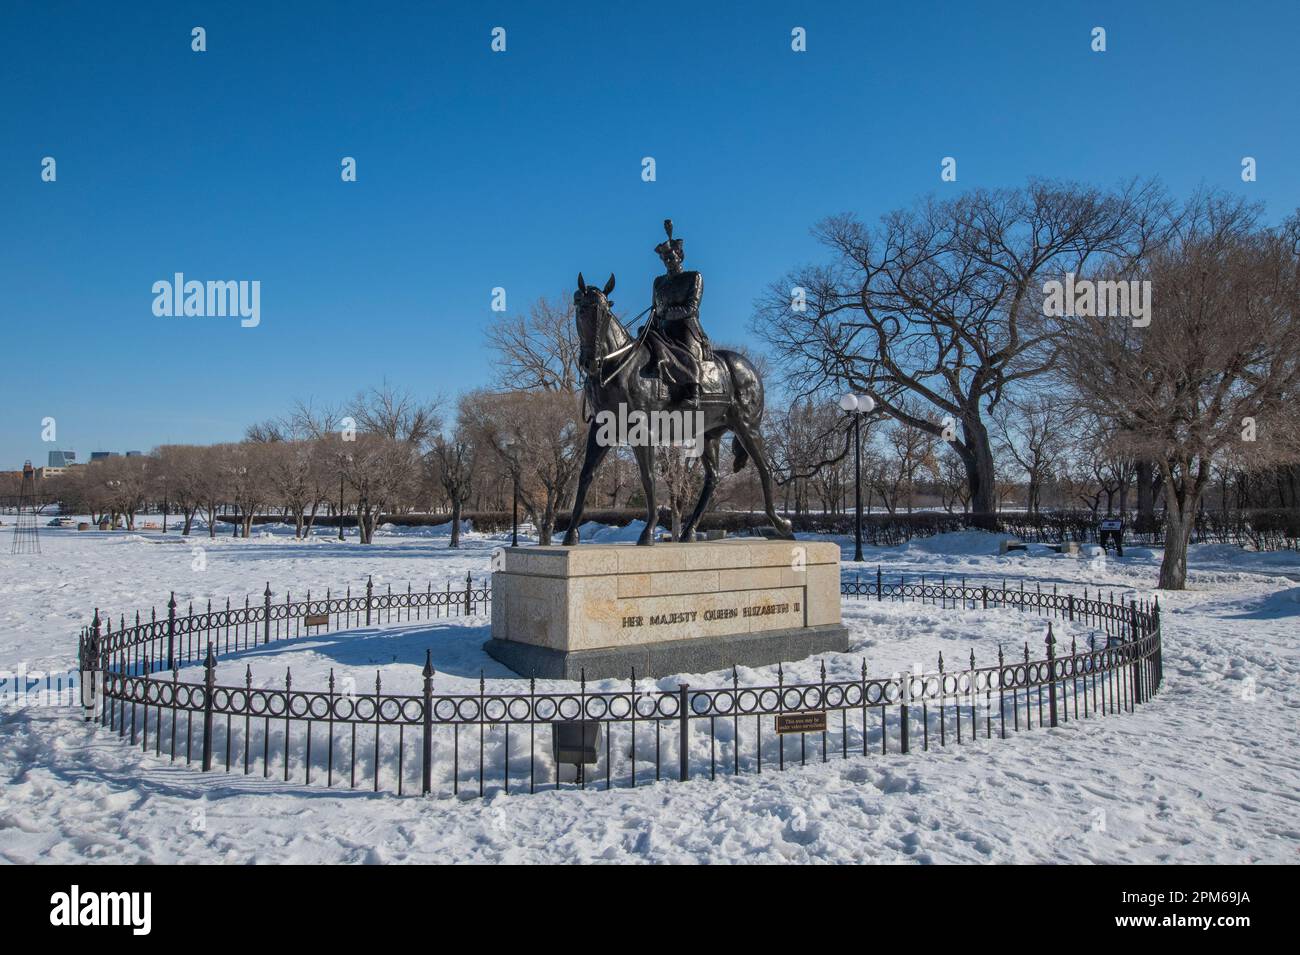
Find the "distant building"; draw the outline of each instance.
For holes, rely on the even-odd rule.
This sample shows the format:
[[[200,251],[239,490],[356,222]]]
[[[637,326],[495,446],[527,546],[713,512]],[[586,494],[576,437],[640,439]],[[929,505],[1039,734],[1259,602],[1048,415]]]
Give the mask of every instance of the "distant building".
[[[47,465],[51,468],[63,468],[76,462],[76,453],[72,451],[59,451],[49,451]]]
[[[144,456],[144,452],[137,450],[125,451],[125,457],[135,457]]]
[[[92,462],[106,459],[115,456],[119,456],[117,452],[103,451],[93,451],[90,456],[90,460]]]

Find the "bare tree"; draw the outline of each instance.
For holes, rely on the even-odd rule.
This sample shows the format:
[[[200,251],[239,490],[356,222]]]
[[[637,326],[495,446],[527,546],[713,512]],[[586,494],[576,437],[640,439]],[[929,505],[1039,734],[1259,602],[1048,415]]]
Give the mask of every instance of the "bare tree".
[[[832,384],[872,396],[889,416],[941,437],[947,424],[962,429],[949,442],[965,464],[974,513],[989,516],[995,508],[994,455],[985,417],[1008,390],[1052,367],[1053,333],[1042,324],[1042,279],[1069,271],[1079,272],[1103,262],[1128,263],[1145,248],[1154,214],[1163,201],[1154,185],[1132,185],[1113,195],[1078,185],[1033,181],[1019,190],[975,190],[951,201],[927,200],[913,209],[890,213],[872,230],[849,214],[825,220],[815,231],[835,255],[831,265],[800,270],[773,286],[758,312],[754,327],[773,345],[791,383],[806,394]],[[924,415],[909,414],[902,404],[909,397],[931,409]]]
[[[549,544],[553,534],[558,510],[569,501],[582,460],[585,434],[577,396],[563,391],[541,390],[497,393],[482,391],[471,393],[461,402],[462,423],[475,443],[492,454],[518,483],[521,502],[536,525],[540,544]]]
[[[945,511],[952,514],[956,505],[960,503],[963,514],[969,513],[970,491],[964,466],[960,457],[954,452],[945,452],[939,457],[936,481]]]
[[[471,492],[477,460],[474,446],[466,429],[458,426],[450,436],[439,434],[434,440],[427,462],[433,469],[437,480],[445,492],[450,503],[452,516],[450,548],[460,547],[460,526],[463,507]]]
[[[301,539],[307,536],[325,494],[324,483],[321,479],[319,450],[321,442],[312,440],[294,440],[267,445],[265,456],[266,475],[273,497],[294,517],[295,539]]]
[[[200,506],[203,483],[202,462],[202,449],[191,445],[166,445],[155,450],[160,479],[165,481],[165,494],[169,507],[174,507],[183,519],[182,536],[188,536],[191,532],[194,518]]]
[[[222,458],[221,468],[226,480],[230,503],[235,506],[240,537],[249,538],[254,520],[259,509],[266,504],[272,492],[272,485],[269,474],[272,456],[267,450],[278,446],[246,441],[226,446],[226,453]]]
[[[1299,443],[1295,400],[1300,384],[1300,257],[1285,232],[1260,229],[1258,209],[1220,194],[1194,197],[1178,220],[1175,238],[1146,259],[1146,275],[1152,283],[1153,313],[1148,327],[1136,328],[1121,318],[1074,317],[1063,339],[1062,368],[1084,405],[1100,419],[1109,421],[1132,452],[1154,462],[1164,484],[1166,532],[1159,587],[1171,589],[1185,588],[1187,548],[1213,467],[1229,450],[1256,466],[1295,459]]]
[[[655,469],[664,488],[670,515],[670,529],[674,540],[680,539],[683,513],[694,505],[702,486],[703,472],[699,458],[687,454],[683,447],[671,445],[661,445],[655,449]]]
[[[870,477],[872,485],[880,495],[889,513],[894,514],[900,504],[905,504],[909,513],[913,510],[917,475],[923,470],[937,475],[938,466],[935,453],[938,443],[936,436],[925,429],[913,425],[909,422],[922,413],[915,403],[905,401],[902,405],[903,416],[892,422],[883,439],[884,454],[875,462]]]
[[[441,426],[439,415],[440,398],[425,402],[421,402],[408,393],[395,388],[385,381],[381,386],[359,393],[348,407],[348,414],[356,421],[356,431],[380,436],[421,448],[437,433]]]
[[[488,344],[495,352],[494,362],[501,385],[508,389],[575,391],[580,385],[579,350],[573,303],[566,295],[553,300],[539,298],[531,307],[527,316],[502,317],[487,329]]]
[[[1026,476],[1026,510],[1030,515],[1038,514],[1044,483],[1054,468],[1066,442],[1067,411],[1065,402],[1039,395],[1023,400],[1014,401],[1009,399],[993,412],[992,418],[996,426],[997,444],[1000,451],[1012,460]]]
[[[341,422],[346,415],[341,408],[331,405],[315,405],[311,399],[299,399],[287,416],[283,428],[286,433],[294,437],[320,439],[337,435],[342,431]]]
[[[222,507],[229,499],[230,484],[225,462],[233,446],[229,444],[217,444],[199,448],[196,465],[199,476],[197,482],[196,493],[200,508],[204,512],[210,538],[216,538],[217,519]]]

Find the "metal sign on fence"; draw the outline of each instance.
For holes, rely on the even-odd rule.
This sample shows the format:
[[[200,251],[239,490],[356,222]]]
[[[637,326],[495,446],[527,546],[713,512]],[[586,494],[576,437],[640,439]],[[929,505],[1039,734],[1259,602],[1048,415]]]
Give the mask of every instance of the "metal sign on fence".
[[[781,713],[776,716],[776,733],[781,734],[794,734],[827,732],[827,713],[823,710],[819,711],[788,713]]]

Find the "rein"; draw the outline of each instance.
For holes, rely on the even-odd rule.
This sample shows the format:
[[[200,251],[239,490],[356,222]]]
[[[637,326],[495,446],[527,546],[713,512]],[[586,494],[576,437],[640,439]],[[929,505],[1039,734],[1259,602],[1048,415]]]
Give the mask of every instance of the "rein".
[[[601,387],[605,386],[624,369],[635,353],[635,348],[644,342],[650,327],[650,322],[646,322],[638,337],[607,355],[600,355],[595,358],[593,369]],[[602,307],[602,313],[599,317],[596,338],[596,348],[603,340],[605,331],[608,326],[608,321],[613,318],[612,312],[606,307]],[[627,356],[608,376],[601,378],[600,371],[604,363],[620,356],[625,352],[629,352]],[[645,309],[632,319],[633,324],[651,310],[652,306]]]

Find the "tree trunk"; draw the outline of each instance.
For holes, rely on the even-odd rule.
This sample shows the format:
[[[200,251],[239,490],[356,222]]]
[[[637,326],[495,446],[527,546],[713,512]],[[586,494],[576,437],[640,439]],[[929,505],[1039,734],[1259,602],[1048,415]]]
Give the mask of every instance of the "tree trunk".
[[[538,542],[540,547],[550,545],[555,523],[555,509],[553,504],[548,501],[537,521]]]
[[[977,420],[963,420],[966,453],[961,455],[966,468],[974,526],[990,530],[996,529],[996,493],[994,459],[987,429]]]
[[[367,497],[363,496],[358,498],[357,509],[357,521],[360,543],[365,544],[370,544],[371,523],[370,516],[370,504]]]
[[[460,548],[460,525],[462,509],[462,502],[459,496],[453,497],[451,511],[452,517],[451,536],[449,546],[451,548]]]
[[[1194,515],[1181,513],[1176,507],[1171,506],[1166,508],[1164,555],[1160,569],[1158,588],[1170,590],[1185,590],[1187,570],[1187,551],[1194,522]]]
[[[1196,527],[1198,507],[1203,503],[1203,496],[1208,474],[1208,466],[1203,465],[1194,479],[1189,473],[1182,476],[1182,487],[1176,485],[1169,469],[1162,467],[1162,475],[1165,498],[1165,546],[1158,586],[1162,589],[1185,590],[1187,570],[1187,551]],[[1191,466],[1186,464],[1186,471],[1191,472]]]
[[[1137,516],[1134,530],[1140,532],[1149,532],[1153,530],[1155,525],[1154,510],[1154,464],[1148,460],[1137,460],[1136,465],[1137,503]]]

